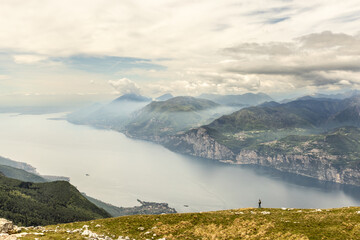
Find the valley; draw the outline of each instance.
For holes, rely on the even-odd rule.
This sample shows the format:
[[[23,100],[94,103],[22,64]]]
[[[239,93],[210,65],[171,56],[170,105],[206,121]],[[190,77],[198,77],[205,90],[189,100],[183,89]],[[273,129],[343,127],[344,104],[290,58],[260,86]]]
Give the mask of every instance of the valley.
[[[64,120],[51,120],[64,114],[36,115],[20,115],[2,114],[0,124],[0,136],[1,154],[8,158],[34,165],[37,171],[43,175],[65,176],[70,178],[70,183],[76,187],[80,192],[114,206],[120,206],[125,208],[139,206],[137,199],[147,202],[168,203],[169,208],[174,208],[178,212],[194,212],[255,206],[259,197],[263,199],[265,207],[329,208],[358,205],[359,201],[358,188],[329,182],[323,182],[265,168],[227,164],[209,159],[189,157],[172,152],[158,144],[145,141],[131,139],[119,132],[79,125],[70,124]],[[318,199],[315,203],[312,199]],[[18,150],[21,145],[22,151]]]
[[[85,121],[77,121],[73,119],[74,114],[69,115],[68,120],[75,123],[88,124],[99,127],[117,130],[132,138],[147,140],[160,144],[175,152],[192,156],[216,160],[233,164],[259,165],[274,168],[281,171],[293,173],[320,180],[360,186],[360,130],[360,95],[354,95],[348,98],[339,99],[306,97],[280,104],[272,101],[264,102],[272,99],[263,95],[234,95],[224,96],[204,95],[202,96],[228,105],[221,105],[212,101],[199,98],[183,97],[176,97],[163,101],[154,101],[142,108],[134,110],[122,118],[99,122],[90,115],[84,116]],[[244,103],[241,107],[235,104],[239,99],[243,99]],[[126,108],[129,103],[124,101],[121,107]],[[247,105],[257,105],[243,108]]]

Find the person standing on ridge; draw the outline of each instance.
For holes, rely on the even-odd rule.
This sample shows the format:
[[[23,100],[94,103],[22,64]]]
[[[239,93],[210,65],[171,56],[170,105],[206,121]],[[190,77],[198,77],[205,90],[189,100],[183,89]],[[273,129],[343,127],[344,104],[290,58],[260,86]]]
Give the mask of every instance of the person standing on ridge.
[[[258,208],[261,208],[261,200],[259,198],[258,204]]]

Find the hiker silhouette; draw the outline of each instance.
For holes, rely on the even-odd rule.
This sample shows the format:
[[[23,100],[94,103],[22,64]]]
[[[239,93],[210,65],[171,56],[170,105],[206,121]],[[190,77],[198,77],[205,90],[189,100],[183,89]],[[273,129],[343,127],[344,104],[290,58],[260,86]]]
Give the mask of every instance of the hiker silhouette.
[[[261,208],[261,200],[259,198],[258,204],[258,208]]]

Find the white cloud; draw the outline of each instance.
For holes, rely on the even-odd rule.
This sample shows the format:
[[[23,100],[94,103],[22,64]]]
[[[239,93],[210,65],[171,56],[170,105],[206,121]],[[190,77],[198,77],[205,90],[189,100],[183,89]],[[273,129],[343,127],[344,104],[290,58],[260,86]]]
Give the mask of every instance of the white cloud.
[[[0,47],[23,52],[32,52],[45,55],[58,56],[78,54],[90,54],[126,56],[147,58],[166,57],[174,58],[193,57],[198,54],[208,54],[215,53],[217,49],[227,47],[242,41],[269,41],[288,40],[308,33],[326,30],[352,32],[357,31],[356,21],[345,23],[341,22],[341,17],[346,13],[360,9],[356,1],[329,1],[315,0],[311,3],[304,1],[286,1],[268,0],[266,6],[260,1],[244,0],[240,5],[238,0],[226,0],[222,1],[212,0],[189,1],[171,0],[150,1],[132,0],[119,1],[115,0],[95,0],[91,1],[81,0],[45,1],[27,0],[25,4],[18,4],[15,0],[2,1],[0,15],[5,21],[0,21]],[[287,19],[275,24],[273,19]]]
[[[360,22],[360,6],[356,0],[343,0],[284,1],[272,0],[265,1],[211,0],[164,0],[152,1],[130,0],[75,0],[49,0],[45,1],[29,0],[21,2],[10,0],[3,0],[0,6],[0,49],[15,55],[13,61],[19,64],[34,64],[48,62],[47,58],[65,57],[74,55],[134,57],[151,60],[166,67],[166,70],[126,69],[112,77],[121,76],[137,80],[137,84],[126,83],[125,91],[139,92],[140,86],[144,94],[150,94],[167,91],[179,94],[194,94],[209,91],[219,93],[234,93],[250,91],[287,91],[302,87],[323,87],[327,84],[343,85],[347,80],[353,87],[359,84],[355,76],[360,48],[357,33]],[[77,91],[71,89],[78,87],[80,92],[92,91],[96,84],[87,84],[76,84],[73,80],[56,82],[54,78],[51,83],[55,82],[57,91]],[[51,88],[50,83],[32,81],[28,79],[26,84],[15,82],[8,88],[18,88],[25,91]],[[60,79],[59,72],[71,70],[55,66],[59,62],[53,61],[54,69],[58,70],[56,80]],[[111,79],[106,74],[95,78]],[[113,80],[112,86],[118,91],[119,87]],[[93,77],[88,73],[84,79]],[[51,79],[50,70],[46,77]],[[344,72],[346,76],[336,76]],[[103,85],[109,86],[104,79]],[[147,80],[138,80],[145,76]],[[222,49],[228,49],[227,54]],[[103,87],[102,92],[108,91]]]
[[[112,87],[116,89],[116,91],[120,94],[128,94],[132,93],[136,94],[140,94],[140,88],[135,82],[130,80],[131,79],[123,78],[122,79],[116,80],[109,80],[108,82]]]
[[[46,60],[47,58],[46,56],[36,55],[24,54],[20,54],[22,55],[13,55],[13,59],[15,63],[20,64],[33,64]]]
[[[286,84],[282,85],[280,80],[273,80],[281,77],[287,79],[286,81],[297,88],[310,87],[333,88],[334,86],[348,85],[359,86],[360,64],[360,37],[356,35],[351,35],[340,33],[335,33],[328,31],[320,33],[314,33],[300,37],[288,42],[242,43],[238,45],[224,50],[225,56],[230,56],[238,61],[233,61],[223,65],[223,71],[231,73],[243,75],[257,75],[263,84],[257,88],[262,91],[264,86],[272,82],[274,89],[271,91],[276,91],[276,88],[287,89]]]

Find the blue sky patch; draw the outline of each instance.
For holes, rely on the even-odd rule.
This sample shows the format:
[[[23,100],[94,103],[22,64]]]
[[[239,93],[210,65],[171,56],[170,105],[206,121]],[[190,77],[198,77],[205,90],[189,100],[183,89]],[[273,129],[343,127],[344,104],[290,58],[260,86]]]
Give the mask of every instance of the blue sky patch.
[[[88,56],[77,55],[66,58],[56,58],[51,60],[62,62],[72,68],[81,70],[89,72],[93,72],[109,74],[118,72],[119,71],[127,69],[133,69],[135,68],[140,69],[144,69],[151,70],[149,69],[160,70],[164,70],[167,68],[161,65],[152,63],[152,61],[148,59],[134,58],[124,57],[104,56],[100,57]]]
[[[280,18],[271,18],[266,20],[265,23],[270,24],[275,24],[285,21],[289,19],[289,17],[282,17]]]

